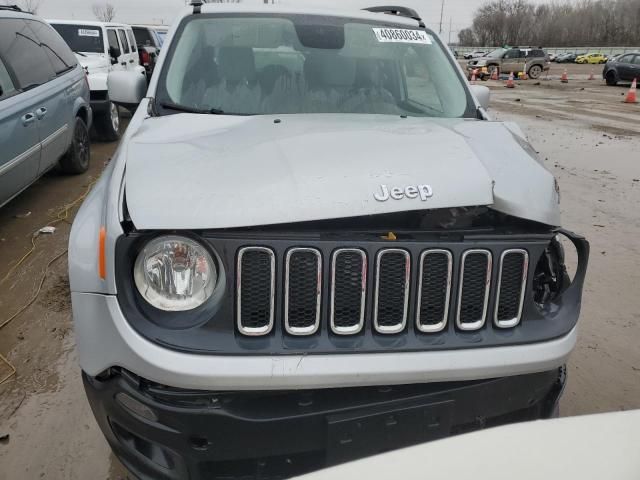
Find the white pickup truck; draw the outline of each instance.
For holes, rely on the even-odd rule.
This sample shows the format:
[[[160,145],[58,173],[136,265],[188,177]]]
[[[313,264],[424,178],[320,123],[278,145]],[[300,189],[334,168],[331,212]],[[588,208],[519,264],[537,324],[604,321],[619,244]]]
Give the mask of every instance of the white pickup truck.
[[[94,126],[95,132],[99,138],[109,141],[117,140],[120,136],[120,122],[118,106],[109,99],[107,89],[107,77],[111,71],[133,71],[145,76],[145,69],[140,65],[136,42],[131,27],[123,24],[88,21],[49,20],[54,29],[61,35],[77,56],[79,62],[87,72],[91,95],[91,104],[95,121]]]

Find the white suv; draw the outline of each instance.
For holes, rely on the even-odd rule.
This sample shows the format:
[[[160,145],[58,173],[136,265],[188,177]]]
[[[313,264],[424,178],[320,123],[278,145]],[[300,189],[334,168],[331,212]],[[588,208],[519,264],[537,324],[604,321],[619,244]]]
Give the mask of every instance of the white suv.
[[[109,100],[107,89],[107,78],[109,73],[113,71],[132,71],[145,76],[145,70],[139,63],[139,58],[135,39],[131,26],[123,24],[87,21],[49,20],[50,24],[64,39],[77,56],[79,62],[87,72],[91,93],[91,105],[94,115],[96,133],[101,139],[109,141],[117,140],[120,135],[120,124],[119,113],[117,105]]]

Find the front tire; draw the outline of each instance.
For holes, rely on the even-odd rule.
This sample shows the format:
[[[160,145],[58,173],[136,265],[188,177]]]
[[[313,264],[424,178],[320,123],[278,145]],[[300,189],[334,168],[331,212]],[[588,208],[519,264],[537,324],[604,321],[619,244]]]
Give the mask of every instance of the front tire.
[[[71,145],[66,153],[61,158],[59,162],[61,170],[65,173],[75,175],[83,173],[88,170],[90,161],[90,140],[88,127],[80,117],[76,117]]]
[[[112,142],[113,141],[117,141],[120,137],[120,119],[118,106],[110,101],[108,107],[105,112],[95,117],[95,129],[98,136],[101,140]]]
[[[542,73],[542,69],[543,68],[538,65],[535,65],[531,66],[528,72],[528,74],[529,78],[534,79],[534,80],[540,77]]]
[[[610,70],[605,76],[606,84],[609,86],[616,86],[618,81],[617,76],[613,70]]]

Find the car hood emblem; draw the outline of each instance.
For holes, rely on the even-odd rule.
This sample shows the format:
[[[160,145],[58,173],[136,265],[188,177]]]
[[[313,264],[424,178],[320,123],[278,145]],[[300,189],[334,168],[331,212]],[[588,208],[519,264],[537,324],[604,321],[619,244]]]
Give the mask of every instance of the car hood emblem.
[[[402,187],[389,187],[383,184],[378,192],[374,193],[374,199],[380,202],[385,202],[390,199],[397,200],[402,200],[403,198],[414,199],[419,198],[422,202],[426,201],[434,195],[430,185],[413,185]]]

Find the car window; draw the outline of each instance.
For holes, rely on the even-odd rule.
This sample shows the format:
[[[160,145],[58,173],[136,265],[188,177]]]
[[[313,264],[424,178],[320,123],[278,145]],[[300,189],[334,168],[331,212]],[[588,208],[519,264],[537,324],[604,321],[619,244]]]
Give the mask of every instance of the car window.
[[[640,65],[640,55],[635,55],[631,61],[630,63],[632,63],[636,65]]]
[[[119,44],[116,32],[114,29],[108,29],[107,31],[108,43],[110,48],[116,48],[114,49],[122,50]]]
[[[15,86],[3,61],[0,58],[0,101],[13,95],[16,91]]]
[[[129,42],[131,50],[131,51],[135,52],[137,51],[136,42],[132,31],[130,30],[126,30],[127,38]]]
[[[120,29],[119,28],[118,32],[122,46],[123,54],[127,54],[130,53],[130,50],[128,41],[124,30]]]
[[[52,26],[64,40],[72,51],[84,53],[104,53],[105,49],[102,29],[98,26],[78,24],[52,24]]]
[[[24,20],[18,19],[0,19],[0,54],[14,73],[20,89],[29,89],[45,83],[56,77],[54,70],[48,56],[40,46],[40,42]]]
[[[56,31],[48,25],[38,21],[31,20],[26,21],[38,38],[41,46],[47,54],[56,74],[61,74],[68,71],[77,65],[77,61],[75,56],[68,46]]]
[[[153,44],[152,38],[150,33],[147,28],[137,27],[133,27],[133,31],[138,45],[152,46]]]
[[[230,114],[349,113],[455,117],[470,115],[473,109],[463,83],[443,46],[430,31],[353,19],[291,15],[283,17],[261,16],[225,17],[208,14],[191,18],[183,22],[171,45],[159,85],[158,102],[181,105],[204,110],[218,109]]]
[[[506,52],[503,58],[508,59],[516,59],[521,57],[521,51],[517,49],[511,49]]]
[[[544,51],[537,49],[539,50],[531,50],[527,55],[527,57],[538,58],[545,57],[545,55]]]

